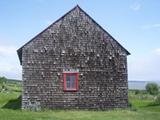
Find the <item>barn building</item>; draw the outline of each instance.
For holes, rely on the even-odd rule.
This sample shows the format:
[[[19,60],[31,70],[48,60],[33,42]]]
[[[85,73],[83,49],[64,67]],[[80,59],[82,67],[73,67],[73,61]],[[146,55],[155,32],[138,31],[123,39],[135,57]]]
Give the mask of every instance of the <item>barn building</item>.
[[[77,5],[71,10],[40,33],[24,45],[19,49],[17,51],[20,62],[22,66],[23,89],[22,94],[22,109],[33,109],[37,110],[42,109],[96,109],[102,110],[114,108],[126,108],[128,105],[128,94],[127,61],[127,57],[130,53],[117,41],[105,30],[84,11]]]

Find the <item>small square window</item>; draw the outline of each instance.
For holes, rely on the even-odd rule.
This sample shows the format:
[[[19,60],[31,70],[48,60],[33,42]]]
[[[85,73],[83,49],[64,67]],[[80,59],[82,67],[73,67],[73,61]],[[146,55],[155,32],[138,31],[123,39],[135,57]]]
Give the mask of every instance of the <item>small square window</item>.
[[[64,91],[77,91],[78,89],[78,73],[63,73],[64,79]]]

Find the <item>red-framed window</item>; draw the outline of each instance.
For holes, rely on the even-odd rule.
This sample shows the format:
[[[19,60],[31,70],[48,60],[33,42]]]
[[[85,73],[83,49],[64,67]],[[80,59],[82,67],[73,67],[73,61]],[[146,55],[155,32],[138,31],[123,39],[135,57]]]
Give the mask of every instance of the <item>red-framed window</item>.
[[[69,72],[64,73],[66,72],[63,73],[64,85],[64,91],[78,91],[78,73],[73,73],[71,72],[67,73]]]

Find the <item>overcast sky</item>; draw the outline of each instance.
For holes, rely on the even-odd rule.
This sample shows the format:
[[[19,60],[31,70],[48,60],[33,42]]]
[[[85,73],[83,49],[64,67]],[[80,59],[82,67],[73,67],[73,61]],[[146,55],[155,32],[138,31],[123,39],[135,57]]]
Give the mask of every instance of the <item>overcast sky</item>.
[[[18,57],[16,53],[16,50],[52,23],[71,9],[78,4],[85,11],[117,40],[121,44],[132,54],[128,58],[128,64],[129,80],[160,80],[160,0],[1,0],[0,3],[0,76],[4,76],[8,78],[21,79],[21,68]]]

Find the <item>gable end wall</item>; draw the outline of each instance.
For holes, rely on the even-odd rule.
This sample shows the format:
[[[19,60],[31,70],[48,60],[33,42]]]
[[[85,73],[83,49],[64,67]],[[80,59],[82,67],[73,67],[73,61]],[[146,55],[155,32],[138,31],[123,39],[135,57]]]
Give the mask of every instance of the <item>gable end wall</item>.
[[[87,16],[77,8],[68,14],[34,39],[34,40],[22,48],[22,54],[23,83],[22,109],[38,109],[49,108],[53,109],[57,108],[70,109],[104,109],[119,108],[123,108],[127,107],[128,103],[128,97],[127,93],[128,88],[127,73],[127,55],[125,51],[108,35]],[[79,89],[77,92],[63,92],[63,69],[66,68],[75,69],[79,69],[79,81],[78,85]]]

